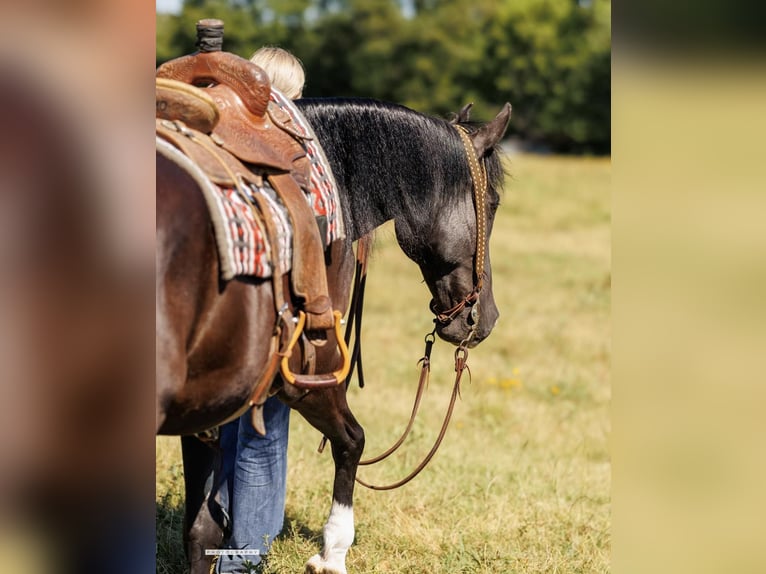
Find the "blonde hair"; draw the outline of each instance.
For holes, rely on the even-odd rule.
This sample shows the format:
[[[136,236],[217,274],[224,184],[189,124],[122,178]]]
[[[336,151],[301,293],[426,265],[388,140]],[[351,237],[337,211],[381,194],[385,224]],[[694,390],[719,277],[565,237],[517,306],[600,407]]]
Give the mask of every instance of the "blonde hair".
[[[250,61],[262,68],[267,74],[272,84],[288,98],[293,99],[301,97],[305,79],[304,69],[299,59],[289,52],[281,48],[268,46],[259,49],[251,56]]]

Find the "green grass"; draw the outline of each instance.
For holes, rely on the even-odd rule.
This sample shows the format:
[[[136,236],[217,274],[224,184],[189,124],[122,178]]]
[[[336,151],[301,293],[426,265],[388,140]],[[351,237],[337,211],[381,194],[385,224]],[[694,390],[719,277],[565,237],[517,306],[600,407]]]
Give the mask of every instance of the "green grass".
[[[610,459],[608,450],[610,386],[610,160],[526,156],[514,156],[491,241],[494,290],[501,318],[491,337],[469,354],[473,383],[465,383],[450,428],[439,453],[420,476],[399,491],[374,492],[358,487],[355,496],[356,538],[346,561],[350,573],[550,573],[609,572],[610,547]],[[429,295],[416,267],[399,250],[390,225],[378,231],[368,284],[364,339],[366,388],[351,387],[349,401],[367,436],[366,456],[381,452],[399,435],[409,415],[417,378],[416,361],[422,353],[422,337],[430,330]],[[274,543],[266,573],[302,572],[303,564],[321,546],[321,530],[331,503],[332,460],[328,448],[322,456],[315,452],[321,436],[298,416],[292,417],[285,533]],[[379,484],[403,477],[431,447],[448,401],[452,379],[452,348],[440,340],[434,347],[432,379],[411,437],[400,452],[377,467],[362,467],[359,476]],[[157,439],[158,573],[184,572],[180,531],[182,492],[178,439]]]

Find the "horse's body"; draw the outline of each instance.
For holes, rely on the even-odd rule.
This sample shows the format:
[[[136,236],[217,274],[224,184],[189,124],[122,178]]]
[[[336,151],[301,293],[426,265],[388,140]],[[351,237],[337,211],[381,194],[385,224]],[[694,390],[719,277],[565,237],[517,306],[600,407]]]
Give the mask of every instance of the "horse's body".
[[[391,219],[395,220],[396,234],[403,251],[419,265],[434,298],[434,310],[452,309],[474,291],[480,277],[474,277],[477,223],[472,196],[472,180],[463,146],[454,125],[401,107],[368,100],[304,100],[297,103],[314,128],[334,172],[339,188],[346,238],[331,245],[327,258],[329,291],[335,308],[346,310],[355,265],[351,243]],[[157,323],[158,429],[162,434],[186,434],[201,431],[225,420],[247,401],[253,385],[266,365],[275,317],[269,280],[235,280],[224,284],[219,279],[216,252],[207,209],[193,180],[176,166],[166,165],[158,154],[157,185]],[[345,555],[354,537],[352,502],[355,475],[364,444],[364,433],[347,406],[344,385],[307,392],[280,383],[280,397],[330,440],[335,464],[332,511],[324,530],[324,550],[310,559],[306,572],[345,573]],[[206,474],[216,466],[212,449],[200,448],[193,437],[183,438],[187,494],[187,546],[193,574],[210,568],[202,550],[220,545],[223,531],[215,519],[214,504],[203,492]],[[481,312],[471,317],[474,301],[457,310],[451,320],[437,325],[438,336],[453,343],[477,344],[490,333],[498,317],[491,290],[491,273],[487,262],[477,304]],[[493,121],[469,135],[478,157],[484,159],[489,182],[487,222],[487,242],[503,173],[494,146],[505,131],[511,113],[508,105]],[[332,370],[336,361],[334,346],[319,347],[316,364],[319,372]]]

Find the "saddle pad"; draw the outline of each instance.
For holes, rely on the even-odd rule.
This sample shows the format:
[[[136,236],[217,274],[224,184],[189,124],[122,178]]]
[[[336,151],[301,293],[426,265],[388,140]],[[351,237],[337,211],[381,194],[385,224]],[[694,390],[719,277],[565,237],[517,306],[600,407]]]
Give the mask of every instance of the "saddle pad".
[[[243,184],[240,188],[221,187],[212,182],[200,168],[177,148],[159,136],[156,141],[157,150],[164,156],[181,167],[195,179],[205,198],[213,224],[216,243],[218,249],[222,280],[230,280],[237,276],[271,277],[274,273],[271,254],[272,249],[277,249],[278,274],[285,274],[291,269],[292,253],[292,232],[289,222],[287,211],[267,181],[261,186],[250,183]],[[266,231],[251,207],[252,199],[247,199],[243,194],[253,196],[260,193],[269,212],[261,215],[272,218],[277,232],[277,246],[270,245]]]
[[[262,186],[247,184],[235,189],[215,186],[216,192],[213,198],[218,211],[210,213],[215,226],[222,226],[222,233],[216,232],[216,237],[224,236],[224,241],[217,240],[223,279],[227,280],[235,276],[250,276],[265,278],[273,276],[271,249],[277,249],[277,274],[281,275],[290,271],[292,258],[292,231],[289,223],[287,211],[266,180]],[[254,194],[259,194],[267,200],[263,204],[267,206],[269,213],[261,215],[274,221],[277,232],[277,246],[270,245],[263,225],[254,214],[251,206],[255,201]],[[251,196],[247,201],[242,194],[247,194]]]
[[[344,237],[345,233],[341,214],[338,187],[327,159],[320,145],[312,128],[292,100],[283,95],[279,90],[272,86],[270,98],[271,102],[290,117],[293,129],[305,138],[302,143],[310,163],[310,189],[311,195],[307,199],[317,216],[324,216],[327,221],[327,235],[325,239],[327,246],[333,241]]]

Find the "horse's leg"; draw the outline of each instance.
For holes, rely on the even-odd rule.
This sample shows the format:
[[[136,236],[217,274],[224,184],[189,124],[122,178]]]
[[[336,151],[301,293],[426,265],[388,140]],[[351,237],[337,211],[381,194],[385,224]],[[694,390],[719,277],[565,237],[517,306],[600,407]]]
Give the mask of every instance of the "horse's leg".
[[[224,538],[223,523],[223,513],[215,497],[222,463],[219,448],[204,443],[194,436],[181,436],[186,498],[184,526],[184,539],[186,552],[190,567],[190,574],[209,574],[213,556],[205,555],[205,549],[220,548]]]
[[[357,468],[364,446],[364,431],[348,408],[345,385],[340,385],[333,389],[311,392],[302,400],[291,404],[311,424],[326,436],[331,443],[335,469],[332,506],[323,530],[323,548],[321,553],[314,555],[306,564],[306,574],[346,574],[345,556],[354,539],[353,496]]]

